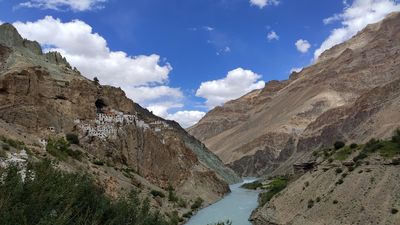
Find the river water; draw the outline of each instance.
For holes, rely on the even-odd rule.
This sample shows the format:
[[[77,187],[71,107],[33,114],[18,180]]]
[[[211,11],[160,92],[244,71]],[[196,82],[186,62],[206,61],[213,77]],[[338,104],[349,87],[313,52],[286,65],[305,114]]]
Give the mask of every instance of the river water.
[[[240,186],[245,183],[249,183],[255,181],[255,179],[244,179],[243,183],[236,184],[230,186],[232,192],[216,203],[205,208],[201,210],[188,221],[185,225],[205,225],[215,223],[219,221],[224,221],[228,220],[232,221],[232,225],[252,225],[248,220],[250,216],[252,211],[257,207],[258,203],[258,194],[259,192],[251,190],[242,189]]]

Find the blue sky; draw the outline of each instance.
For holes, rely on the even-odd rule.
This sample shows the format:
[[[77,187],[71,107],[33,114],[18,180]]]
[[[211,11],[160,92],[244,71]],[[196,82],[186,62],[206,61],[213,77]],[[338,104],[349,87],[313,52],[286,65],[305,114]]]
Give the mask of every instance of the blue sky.
[[[129,97],[163,117],[176,120],[186,127],[191,125],[199,119],[210,109],[227,101],[238,97],[255,88],[261,88],[264,81],[287,79],[292,69],[305,67],[312,63],[319,48],[326,49],[349,38],[369,23],[378,21],[390,12],[400,10],[397,1],[387,0],[322,1],[318,0],[130,0],[0,0],[0,21],[14,23],[24,37],[37,40],[48,50],[61,51],[73,65],[78,67],[88,78],[99,77],[101,83],[120,86],[126,91]],[[340,34],[334,29],[342,29]]]

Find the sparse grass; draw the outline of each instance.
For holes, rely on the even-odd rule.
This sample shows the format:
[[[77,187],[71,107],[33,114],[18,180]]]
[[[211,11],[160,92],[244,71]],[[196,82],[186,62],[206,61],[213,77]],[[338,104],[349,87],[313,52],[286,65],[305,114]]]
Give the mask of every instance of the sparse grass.
[[[25,148],[25,144],[24,143],[20,141],[7,138],[3,136],[0,136],[0,140],[6,144],[18,150],[23,150]]]
[[[259,198],[259,202],[261,206],[265,205],[268,202],[277,194],[281,191],[287,186],[290,179],[288,176],[282,176],[274,178],[268,185],[266,189],[268,191],[266,192],[260,193]]]

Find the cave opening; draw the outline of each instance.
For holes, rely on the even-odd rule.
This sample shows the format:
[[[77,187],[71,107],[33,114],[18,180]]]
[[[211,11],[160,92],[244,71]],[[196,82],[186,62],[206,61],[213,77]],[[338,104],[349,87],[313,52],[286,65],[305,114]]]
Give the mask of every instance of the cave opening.
[[[97,99],[95,103],[96,108],[96,112],[99,113],[104,113],[103,110],[103,108],[107,106],[104,101],[105,100],[99,99]]]

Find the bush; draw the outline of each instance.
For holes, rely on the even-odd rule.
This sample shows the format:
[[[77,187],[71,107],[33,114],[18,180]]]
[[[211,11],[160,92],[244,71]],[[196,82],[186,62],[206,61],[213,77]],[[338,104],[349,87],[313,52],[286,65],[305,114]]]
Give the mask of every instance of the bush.
[[[319,198],[318,196],[316,199],[316,202],[320,202],[321,200],[320,196]]]
[[[17,224],[30,225],[52,225],[56,224],[65,225],[86,224],[123,225],[169,225],[163,217],[157,212],[151,211],[148,200],[140,200],[137,192],[133,191],[127,196],[116,201],[112,201],[104,194],[104,190],[94,184],[93,180],[87,175],[63,172],[53,168],[49,161],[28,165],[28,171],[24,182],[23,182],[17,167],[9,167],[2,175],[3,179],[0,183],[0,200],[1,204],[0,217],[0,224],[5,225],[13,225]]]
[[[333,204],[338,204],[338,202],[339,201],[335,200],[334,199]]]
[[[241,188],[253,190],[255,190],[262,187],[262,183],[259,181],[255,181],[251,183],[246,183],[241,186]]]
[[[179,200],[174,191],[174,189],[170,183],[167,190],[168,190],[168,200],[171,202],[177,202]]]
[[[358,147],[358,144],[354,143],[353,142],[350,146],[351,149],[354,149]]]
[[[74,144],[79,145],[79,140],[78,135],[77,135],[73,133],[68,133],[67,135],[66,133],[66,137],[67,141],[71,144]]]
[[[334,184],[339,185],[340,185],[344,182],[343,179],[340,179]]]
[[[345,145],[345,143],[341,141],[338,141],[334,143],[334,148],[337,150],[343,148]]]
[[[307,206],[309,209],[313,207],[314,206],[314,202],[311,198],[308,202]]]
[[[198,197],[192,205],[191,208],[193,210],[199,209],[202,205],[204,201],[202,198]]]
[[[392,208],[391,211],[392,214],[397,214],[398,213],[398,209],[394,208]]]
[[[71,157],[77,160],[81,160],[83,154],[82,152],[77,150],[75,151],[70,149],[70,144],[63,138],[59,138],[61,139],[55,139],[57,140],[50,139],[46,147],[46,151],[59,160],[64,161],[69,157]]]
[[[182,216],[185,218],[191,218],[193,215],[192,211],[190,211],[188,212],[183,214]]]
[[[335,172],[337,173],[335,174],[339,174],[343,172],[343,169],[341,168],[336,168]]]
[[[290,178],[287,176],[281,176],[273,179],[268,185],[266,189],[267,189],[267,192],[260,193],[259,198],[259,202],[260,206],[263,206],[272,199],[272,197],[279,193],[281,191],[286,188],[286,187],[289,182]]]
[[[96,160],[92,163],[99,166],[104,166],[105,162],[104,164],[104,161],[100,160]]]
[[[154,197],[158,197],[165,198],[165,194],[163,192],[155,190],[151,190],[150,194]]]
[[[8,144],[4,143],[2,145],[2,149],[8,151],[10,150],[10,146]]]
[[[184,199],[180,198],[179,199],[177,203],[178,207],[182,208],[186,208],[187,207],[187,203]]]

